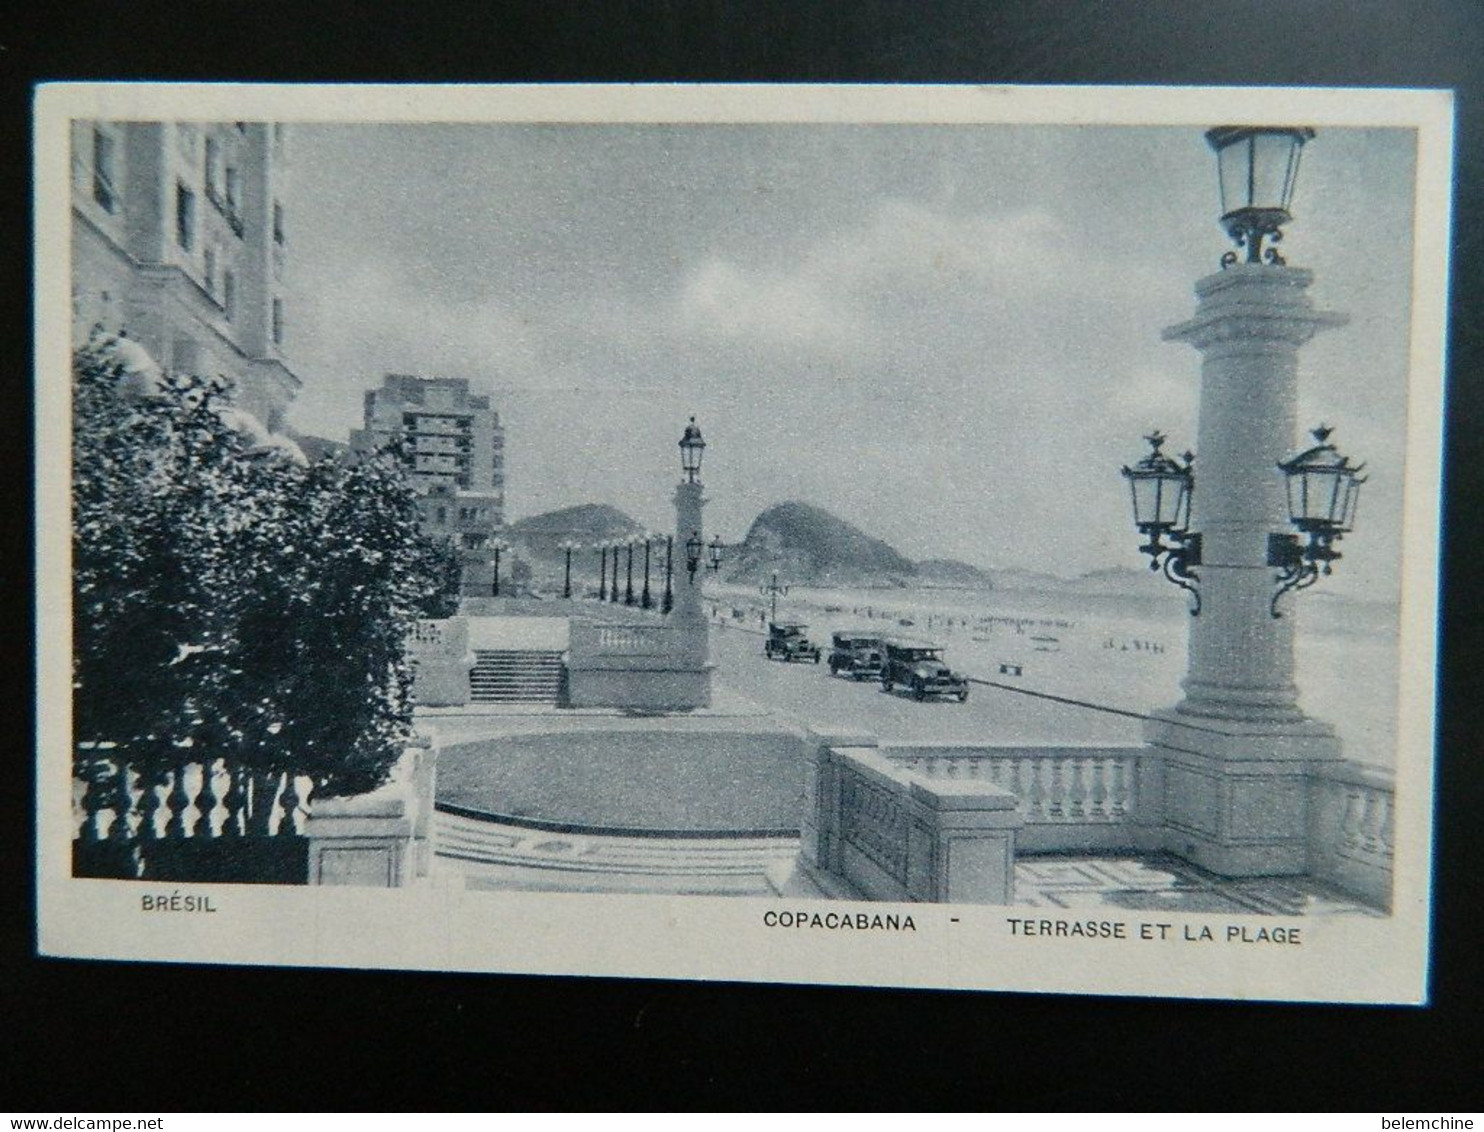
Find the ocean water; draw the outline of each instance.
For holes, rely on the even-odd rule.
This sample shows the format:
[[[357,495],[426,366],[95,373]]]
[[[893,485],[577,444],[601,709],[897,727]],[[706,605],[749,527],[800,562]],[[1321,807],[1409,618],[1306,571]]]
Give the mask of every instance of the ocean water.
[[[779,603],[779,616],[806,621],[821,644],[838,628],[861,628],[927,639],[944,646],[948,663],[970,675],[1087,702],[1142,713],[1176,704],[1181,697],[1190,619],[1181,593],[1150,597],[998,590],[991,593],[943,589],[822,589],[795,587]],[[1296,617],[1298,682],[1302,709],[1337,728],[1347,758],[1390,768],[1396,761],[1399,667],[1396,606],[1303,595]],[[720,615],[757,626],[768,606],[754,589],[720,585],[710,592]]]

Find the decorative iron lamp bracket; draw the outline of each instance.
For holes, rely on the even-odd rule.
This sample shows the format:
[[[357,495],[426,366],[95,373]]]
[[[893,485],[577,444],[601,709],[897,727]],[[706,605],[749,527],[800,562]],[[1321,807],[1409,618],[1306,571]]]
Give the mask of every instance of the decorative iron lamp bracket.
[[[1189,613],[1192,617],[1199,616],[1202,606],[1199,588],[1199,575],[1193,568],[1202,565],[1202,538],[1199,532],[1188,532],[1171,536],[1181,541],[1173,544],[1165,544],[1159,541],[1158,536],[1140,549],[1151,556],[1150,570],[1161,571],[1166,579],[1190,593],[1195,601]]]
[[[1332,539],[1311,532],[1310,541],[1306,547],[1297,535],[1273,533],[1268,538],[1268,565],[1279,571],[1275,579],[1278,586],[1270,604],[1270,613],[1275,620],[1285,616],[1278,608],[1279,601],[1285,594],[1306,589],[1318,582],[1321,576],[1332,573],[1332,563],[1342,555],[1332,547]]]

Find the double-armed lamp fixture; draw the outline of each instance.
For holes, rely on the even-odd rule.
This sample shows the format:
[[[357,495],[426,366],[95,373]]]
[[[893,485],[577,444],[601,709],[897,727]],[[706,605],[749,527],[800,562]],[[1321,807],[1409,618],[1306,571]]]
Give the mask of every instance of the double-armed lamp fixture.
[[[1360,488],[1366,481],[1363,464],[1354,464],[1328,442],[1333,430],[1322,425],[1311,432],[1318,444],[1275,466],[1285,479],[1288,517],[1297,534],[1275,532],[1268,536],[1267,564],[1278,571],[1270,612],[1275,619],[1282,616],[1277,604],[1284,593],[1309,587],[1333,570],[1333,563],[1342,557],[1335,544],[1353,529]],[[1138,464],[1121,469],[1130,484],[1135,524],[1147,541],[1138,548],[1151,557],[1151,570],[1163,570],[1167,579],[1194,595],[1193,616],[1200,614],[1199,575],[1191,568],[1201,566],[1201,534],[1190,529],[1191,504],[1194,491],[1193,454],[1188,452],[1178,461],[1160,451],[1166,438],[1157,431],[1146,437],[1152,448]]]

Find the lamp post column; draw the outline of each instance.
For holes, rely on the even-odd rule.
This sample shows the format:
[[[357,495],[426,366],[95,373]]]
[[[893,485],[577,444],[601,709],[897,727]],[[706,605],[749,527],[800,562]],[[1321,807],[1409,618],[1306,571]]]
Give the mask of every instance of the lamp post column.
[[[1191,342],[1203,355],[1199,414],[1197,488],[1193,494],[1192,526],[1202,534],[1201,614],[1190,623],[1188,671],[1180,714],[1253,723],[1293,723],[1303,720],[1295,680],[1293,618],[1271,617],[1274,568],[1268,563],[1268,535],[1289,530],[1283,480],[1277,466],[1293,452],[1297,438],[1297,350],[1320,329],[1345,324],[1345,316],[1315,309],[1305,293],[1314,276],[1306,269],[1238,263],[1199,282],[1196,318],[1165,331],[1166,340]]]
[[[1339,757],[1332,727],[1305,716],[1298,704],[1292,617],[1272,617],[1275,571],[1269,562],[1268,537],[1289,529],[1280,464],[1292,451],[1297,437],[1297,362],[1299,348],[1321,329],[1345,324],[1344,315],[1315,309],[1306,292],[1313,278],[1311,271],[1272,264],[1236,263],[1198,282],[1196,317],[1163,332],[1167,341],[1189,342],[1203,354],[1192,528],[1201,535],[1200,614],[1190,619],[1188,664],[1183,699],[1175,708],[1155,713],[1145,729],[1148,741],[1165,752],[1165,847],[1222,875],[1280,875],[1304,871],[1305,763]]]
[[[703,508],[705,503],[702,483],[698,482],[682,482],[677,485],[673,502],[676,510],[676,531],[673,545],[684,547],[690,541],[698,541],[704,544]],[[673,603],[673,615],[677,621],[704,621],[701,597],[701,563],[697,561],[696,570],[690,571],[688,560],[686,576],[674,586]]]

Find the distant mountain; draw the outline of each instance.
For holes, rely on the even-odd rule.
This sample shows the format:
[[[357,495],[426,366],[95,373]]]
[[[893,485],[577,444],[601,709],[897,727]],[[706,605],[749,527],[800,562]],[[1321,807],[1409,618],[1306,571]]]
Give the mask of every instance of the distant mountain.
[[[775,571],[792,583],[808,585],[903,585],[917,578],[917,566],[885,542],[870,536],[851,524],[818,507],[792,500],[771,507],[756,516],[741,546],[734,551],[724,573],[732,581],[761,581]]]
[[[608,504],[582,504],[524,518],[508,525],[501,536],[520,546],[533,556],[551,558],[562,554],[561,543],[568,540],[578,542],[588,547],[601,540],[625,537],[642,533],[643,527],[624,512]]]
[[[916,562],[918,581],[925,585],[952,588],[981,589],[986,590],[996,588],[996,582],[990,573],[970,564],[951,559],[926,559]]]

